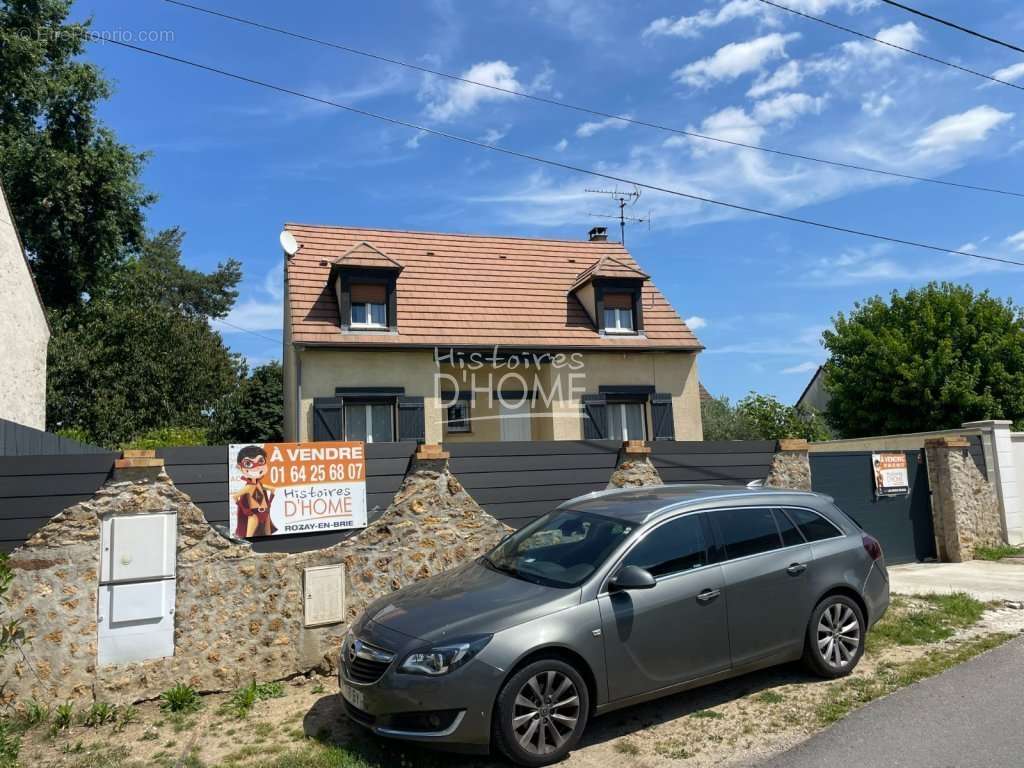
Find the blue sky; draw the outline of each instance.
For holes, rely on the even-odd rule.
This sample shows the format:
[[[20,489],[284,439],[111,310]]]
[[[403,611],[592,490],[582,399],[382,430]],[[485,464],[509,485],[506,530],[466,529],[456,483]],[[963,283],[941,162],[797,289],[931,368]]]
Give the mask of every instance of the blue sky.
[[[213,8],[507,87],[726,138],[917,175],[1024,191],[1024,93],[884,48],[749,0],[625,3],[608,0],[528,0],[345,3],[202,0]],[[613,213],[612,201],[583,191],[598,180],[467,147],[96,42],[86,52],[116,82],[116,93],[101,112],[123,141],[152,153],[144,180],[161,197],[148,216],[153,230],[179,224],[186,232],[186,261],[204,270],[231,256],[244,264],[243,292],[229,321],[254,333],[220,326],[230,346],[256,363],[280,356],[281,256],[276,237],[285,221],[463,232],[577,238],[598,222],[586,213]],[[1024,200],[890,179],[721,146],[638,126],[610,125],[584,115],[447,81],[209,17],[155,0],[79,0],[73,17],[92,16],[97,34],[146,35],[140,44],[312,94],[515,149],[727,201],[994,256],[1024,259]],[[698,366],[709,390],[735,398],[755,389],[793,402],[824,355],[817,339],[832,317],[863,298],[946,278],[1021,301],[1024,268],[890,245],[645,192],[632,213],[653,216],[653,226],[627,230],[629,249],[707,346]],[[788,5],[1024,85],[1024,57],[870,0],[789,0]],[[1014,0],[962,4],[951,0],[919,0],[925,9],[1020,43],[1024,38],[1024,7]]]

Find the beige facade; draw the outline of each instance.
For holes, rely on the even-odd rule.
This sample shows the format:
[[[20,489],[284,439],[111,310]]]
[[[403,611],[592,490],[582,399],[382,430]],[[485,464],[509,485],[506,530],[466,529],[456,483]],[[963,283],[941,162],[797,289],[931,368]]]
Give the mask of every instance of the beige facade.
[[[3,381],[0,385],[0,418],[38,429],[45,429],[46,405],[46,373],[47,349],[50,333],[43,307],[39,298],[6,198],[0,188],[0,272],[3,276],[0,286],[0,367],[4,372]]]
[[[337,388],[391,387],[404,389],[404,395],[424,397],[426,443],[499,441],[505,439],[582,440],[581,397],[600,392],[602,387],[647,387],[671,395],[675,440],[702,440],[696,352],[564,352],[554,362],[528,366],[510,363],[471,365],[447,361],[443,350],[440,363],[433,349],[298,348],[291,344],[285,322],[285,439],[313,440],[313,399],[334,396]],[[456,390],[471,393],[470,432],[452,432],[445,427],[447,395]],[[649,437],[652,421],[650,402],[644,403],[646,427]],[[526,398],[522,411],[514,407]]]

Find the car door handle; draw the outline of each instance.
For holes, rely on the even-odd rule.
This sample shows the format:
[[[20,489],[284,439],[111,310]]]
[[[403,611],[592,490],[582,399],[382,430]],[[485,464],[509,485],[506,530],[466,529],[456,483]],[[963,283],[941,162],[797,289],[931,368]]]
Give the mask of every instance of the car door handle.
[[[794,576],[799,575],[805,571],[807,567],[807,565],[803,563],[792,563],[786,570],[789,575]]]
[[[721,593],[719,589],[705,589],[696,596],[698,601],[706,603],[711,601],[718,597]]]

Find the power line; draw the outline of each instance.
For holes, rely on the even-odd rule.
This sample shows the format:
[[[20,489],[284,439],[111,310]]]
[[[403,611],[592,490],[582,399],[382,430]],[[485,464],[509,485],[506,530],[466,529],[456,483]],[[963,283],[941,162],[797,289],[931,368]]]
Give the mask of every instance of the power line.
[[[908,12],[976,37],[1024,54],[1024,49],[1014,44],[1001,40],[952,22],[892,0],[881,0],[887,4],[896,7]]]
[[[850,28],[769,0],[758,0],[765,4],[848,33],[900,51],[914,55],[919,57],[984,79],[1020,90],[1024,90],[1024,86],[1004,80],[995,77],[913,49],[890,42]]]
[[[346,45],[329,41],[179,0],[163,0],[170,4],[278,34],[423,73],[478,87],[593,116],[731,146],[758,151],[784,157],[906,180],[922,182],[975,191],[1020,197],[1024,197],[1024,193],[990,187],[955,182],[928,177],[924,177],[807,155],[733,140],[615,114],[592,108],[471,79]]]
[[[235,324],[221,318],[210,318],[214,322],[222,323],[235,329],[272,342],[280,344],[282,339],[273,338],[259,333]]]
[[[870,232],[764,210],[656,185],[510,149],[341,103],[218,68],[114,39],[105,39],[98,42],[118,46],[264,88],[304,99],[391,124],[404,127],[466,145],[484,149],[557,168],[642,188],[729,209],[823,229],[931,251],[971,257],[988,261],[1024,266],[1024,262],[969,252]]]

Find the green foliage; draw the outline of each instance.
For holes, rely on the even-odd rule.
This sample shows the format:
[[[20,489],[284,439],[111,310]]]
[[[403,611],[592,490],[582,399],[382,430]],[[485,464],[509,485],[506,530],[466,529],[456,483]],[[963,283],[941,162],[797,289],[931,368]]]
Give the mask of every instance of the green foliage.
[[[895,597],[890,609],[874,627],[867,637],[867,651],[873,652],[885,647],[896,645],[902,646],[927,644],[947,639],[953,635],[955,630],[977,623],[985,609],[985,604],[962,592],[945,595],[925,595],[914,600],[926,603],[925,607],[911,609],[907,607],[905,598]]]
[[[878,296],[857,304],[849,316],[840,313],[834,320],[834,328],[823,333],[823,341],[831,356],[824,368],[826,386],[831,397],[827,412],[828,422],[845,437],[853,437],[955,428],[972,419],[1024,419],[1024,314],[1019,306],[992,297],[988,292],[976,293],[971,287],[944,283],[932,283],[901,295],[894,291],[887,302]]]
[[[26,640],[26,636],[19,620],[9,618],[7,614],[8,593],[14,577],[9,561],[9,556],[5,553],[0,553],[0,659],[13,648],[19,645]]]
[[[1001,545],[996,547],[979,547],[974,550],[974,559],[996,561],[1009,557],[1019,557],[1024,556],[1024,547],[1005,545]]]
[[[0,175],[46,306],[56,310],[79,305],[84,294],[93,294],[112,268],[116,268],[127,252],[141,245],[144,233],[143,209],[156,199],[144,191],[139,179],[146,158],[117,141],[116,137],[97,117],[98,104],[110,96],[111,87],[98,68],[82,59],[89,23],[68,24],[71,0],[6,0],[0,8]]]
[[[96,727],[110,723],[115,721],[117,714],[116,707],[105,702],[95,702],[82,714],[82,724],[88,727]]]
[[[169,447],[208,445],[208,431],[198,427],[186,427],[166,426],[151,429],[121,445],[121,449],[153,449]]]
[[[239,719],[247,717],[253,707],[258,701],[282,697],[284,693],[283,685],[279,682],[258,683],[254,681],[249,684],[235,691],[223,707],[224,711],[234,715]]]
[[[791,437],[812,440],[826,440],[832,436],[820,415],[794,406],[787,406],[771,396],[751,393],[733,406],[726,396],[701,402],[704,440],[751,440],[774,439]]]
[[[16,768],[18,765],[18,759],[20,751],[21,743],[20,737],[15,732],[10,722],[7,718],[0,718],[0,768]]]
[[[72,725],[74,718],[74,705],[70,702],[64,702],[56,707],[53,718],[53,725],[56,730],[67,730]]]
[[[20,727],[26,730],[31,729],[48,721],[51,714],[50,707],[41,703],[34,699],[30,699],[19,711],[18,720]]]
[[[221,404],[214,414],[210,437],[212,443],[275,442],[283,439],[283,370],[281,364],[275,361],[255,368]]]
[[[202,702],[198,693],[193,686],[180,682],[160,694],[161,709],[173,713],[189,713],[197,711],[201,706]]]
[[[47,418],[51,429],[80,429],[90,442],[114,447],[152,430],[170,426],[201,429],[208,427],[210,413],[237,387],[245,368],[240,356],[231,354],[201,312],[224,312],[230,305],[239,275],[235,266],[222,266],[215,277],[168,265],[169,242],[180,247],[180,238],[173,237],[154,247],[160,267],[146,264],[151,246],[112,276],[104,291],[74,311],[49,313],[53,333],[49,346]],[[162,281],[152,275],[157,269],[165,274]]]
[[[133,705],[117,706],[116,721],[114,728],[114,732],[121,732],[129,725],[137,721],[139,716],[137,708]]]

